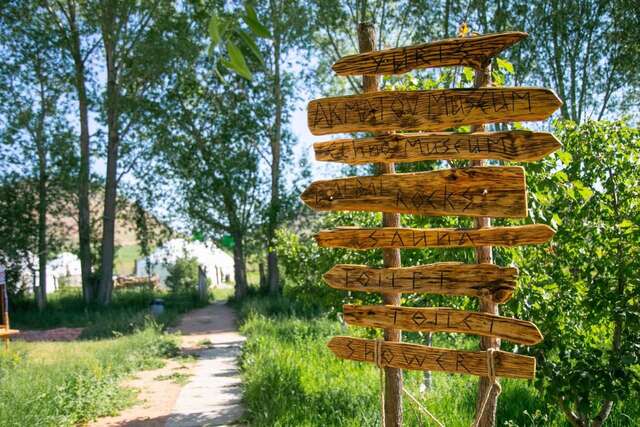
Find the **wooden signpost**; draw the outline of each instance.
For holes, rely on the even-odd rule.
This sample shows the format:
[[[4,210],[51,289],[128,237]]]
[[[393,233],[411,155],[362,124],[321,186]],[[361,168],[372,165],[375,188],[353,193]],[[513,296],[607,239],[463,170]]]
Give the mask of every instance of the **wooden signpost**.
[[[357,249],[361,250],[381,248],[463,248],[485,246],[499,246],[508,247],[532,244],[541,244],[550,240],[556,232],[548,226],[543,224],[531,224],[531,225],[469,229],[436,228],[428,229],[406,228],[368,228],[342,227],[332,230],[322,230],[315,237],[319,246],[323,247]]]
[[[393,327],[407,331],[422,332],[454,332],[485,336],[496,336],[519,344],[533,345],[542,341],[542,335],[536,326],[531,322],[482,313],[444,308],[418,308],[408,307],[343,305],[344,319],[348,324],[365,327],[387,328]]]
[[[552,134],[544,132],[517,131],[507,132],[485,132],[463,133],[441,132],[402,134],[388,134],[375,137],[356,139],[339,139],[313,144],[317,160],[354,164],[360,164],[376,162],[411,162],[427,160],[484,159],[515,161],[536,161],[560,148],[561,144]]]
[[[428,371],[440,371],[484,376],[488,376],[487,359],[486,352],[476,351],[462,351],[430,347],[413,344],[384,342],[380,347],[380,359],[381,365],[404,369]],[[376,362],[376,341],[372,340],[338,336],[333,338],[329,341],[328,346],[332,352],[341,358],[358,361],[371,362]],[[500,351],[495,353],[495,370],[496,376],[513,378],[530,379],[535,376],[535,358]]]
[[[443,262],[433,264],[407,267],[376,269],[365,266],[340,264],[336,265],[323,276],[325,281],[333,288],[351,291],[411,293],[428,293],[453,296],[467,296],[489,298],[501,303],[506,302],[511,296],[515,288],[518,272],[516,268],[491,265],[464,264],[457,262]]]
[[[527,33],[519,32],[504,32],[506,33],[491,34],[475,37],[454,38],[411,46],[351,55],[342,58],[335,63],[332,68],[337,75],[344,76],[352,75],[399,74],[405,73],[414,69],[450,66],[468,66],[479,69],[485,66],[494,57],[502,51],[527,37]]]
[[[8,344],[10,337],[19,333],[19,331],[14,329],[10,329],[10,325],[8,307],[8,299],[6,287],[5,267],[0,265],[0,308],[2,319],[1,317],[0,330],[0,338],[3,340],[5,349],[8,349]]]
[[[395,174],[344,178],[313,182],[301,195],[302,200],[315,210],[363,211],[388,212],[429,215],[491,216],[502,217],[525,217],[527,213],[526,188],[524,171],[522,167],[490,167],[443,170],[405,174]]]
[[[393,375],[403,369],[452,372],[482,376],[477,409],[477,425],[486,426],[495,423],[496,377],[529,378],[535,377],[535,358],[499,351],[500,339],[531,346],[541,341],[543,336],[533,322],[500,316],[496,305],[507,301],[515,290],[518,271],[513,267],[502,267],[492,264],[491,247],[541,244],[550,240],[555,231],[543,224],[491,227],[489,217],[527,217],[527,199],[524,169],[520,167],[485,166],[484,160],[535,162],[562,146],[551,133],[513,130],[487,133],[483,124],[547,119],[562,103],[551,89],[486,87],[490,74],[487,67],[498,53],[526,37],[525,33],[514,32],[451,39],[383,51],[370,51],[374,45],[372,31],[366,24],[359,24],[360,53],[340,59],[333,68],[338,75],[363,75],[363,94],[311,100],[307,109],[308,127],[314,135],[353,132],[402,132],[375,134],[362,138],[327,141],[314,144],[317,160],[353,164],[377,163],[383,174],[315,181],[303,193],[301,199],[314,210],[383,212],[383,228],[344,227],[321,231],[315,236],[319,246],[362,250],[383,248],[384,268],[339,264],[323,275],[329,286],[350,291],[377,292],[383,295],[384,306],[344,305],[344,320],[351,325],[385,329],[385,342],[347,337],[334,337],[327,346],[340,358],[373,363],[385,371],[383,422],[386,427],[401,425],[401,377]],[[475,88],[420,91],[378,91],[375,74],[400,74],[412,69],[461,65],[476,68]],[[476,248],[478,264],[450,262],[404,267],[400,265],[399,248],[452,248]],[[423,332],[453,332],[481,336],[481,351],[460,351],[399,342],[401,330]],[[428,308],[400,307],[399,295],[403,293],[427,293],[480,298],[479,313],[439,307]],[[474,216],[476,229],[421,229],[400,227],[399,217],[392,213],[444,216]],[[471,160],[472,167],[395,175],[394,163],[427,160]],[[471,125],[470,133],[452,132],[456,127]]]
[[[459,126],[503,122],[543,120],[549,117],[562,104],[554,92],[547,88],[517,88],[447,89],[423,91],[386,91],[313,100],[308,105],[307,119],[310,132],[315,135],[362,131],[376,131],[413,130],[440,131]]]

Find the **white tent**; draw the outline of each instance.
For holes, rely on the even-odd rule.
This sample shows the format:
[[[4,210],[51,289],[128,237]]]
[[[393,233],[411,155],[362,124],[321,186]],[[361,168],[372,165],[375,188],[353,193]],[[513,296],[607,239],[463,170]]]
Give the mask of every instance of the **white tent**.
[[[46,293],[49,294],[58,290],[63,286],[81,286],[81,264],[79,258],[71,252],[62,252],[55,258],[46,263]],[[34,254],[29,254],[29,259],[23,262],[20,281],[33,292],[33,285],[38,283],[38,276],[39,264],[38,259]],[[33,268],[28,268],[30,264]]]
[[[158,248],[147,258],[143,258],[136,260],[136,276],[147,276],[147,261],[151,268],[151,275],[157,275],[163,284],[168,276],[167,266],[173,264],[178,258],[187,257],[192,257],[196,259],[201,267],[205,269],[207,277],[211,280],[213,286],[221,285],[224,283],[233,282],[234,261],[232,257],[217,247],[211,242],[193,242],[182,239],[174,239],[167,242],[162,246]]]

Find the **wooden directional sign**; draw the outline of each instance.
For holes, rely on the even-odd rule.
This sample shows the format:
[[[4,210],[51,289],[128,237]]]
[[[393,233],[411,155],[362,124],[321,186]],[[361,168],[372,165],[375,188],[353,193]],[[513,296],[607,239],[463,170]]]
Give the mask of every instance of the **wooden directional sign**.
[[[455,159],[472,160],[491,159],[513,161],[536,161],[562,147],[560,143],[551,133],[524,131],[453,133],[448,132],[405,134],[387,134],[369,138],[353,139],[338,139],[314,144],[316,160],[353,164],[399,162],[411,162],[427,160]]]
[[[391,248],[416,248],[433,247],[452,248],[488,246],[498,246],[507,247],[531,244],[541,244],[547,242],[556,233],[553,229],[543,223],[530,225],[473,229],[433,228],[429,229],[411,228],[366,228],[342,227],[337,229],[320,231],[315,237],[319,246],[324,247],[356,249]]]
[[[347,56],[342,58],[335,63],[332,68],[338,75],[345,76],[349,75],[402,74],[414,69],[449,66],[468,66],[478,69],[486,66],[491,59],[507,48],[528,36],[524,32],[507,32],[473,37],[445,39],[434,42]]]
[[[450,372],[480,376],[488,376],[487,355],[482,351],[461,351],[430,347],[414,344],[387,342],[382,342],[380,346],[381,352],[379,360],[382,366],[413,370]],[[329,349],[337,356],[344,359],[376,363],[376,341],[372,340],[338,336],[331,339],[328,344]],[[535,376],[536,361],[534,357],[520,355],[496,350],[493,355],[496,376],[503,377],[530,379]]]
[[[526,217],[527,211],[526,188],[524,170],[520,167],[477,167],[471,168],[440,170],[408,174],[393,174],[373,176],[353,177],[313,182],[301,195],[302,200],[309,206],[316,210],[393,212],[410,214],[507,217]]]
[[[553,91],[547,89],[522,87],[515,88],[450,89],[425,91],[386,91],[314,100],[308,104],[308,125],[312,134],[317,135],[362,131],[425,130],[440,131],[464,125],[476,125],[499,122],[542,120],[550,116],[562,103]]]
[[[464,311],[447,308],[420,308],[389,306],[369,306],[343,305],[344,319],[348,324],[365,327],[388,328],[400,329],[406,331],[455,332],[475,335],[499,337],[513,342],[530,345],[536,344],[542,340],[542,335],[537,327],[531,322],[479,312]]]
[[[496,303],[504,303],[510,298],[515,288],[518,269],[511,267],[502,267],[491,264],[467,264],[456,262],[444,262],[411,267],[389,268],[378,269],[360,265],[339,264],[335,266],[322,277],[332,288],[354,291],[393,293],[428,293],[457,296],[491,297]]]
[[[0,338],[10,337],[11,336],[17,335],[21,332],[19,330],[9,329],[0,328]]]

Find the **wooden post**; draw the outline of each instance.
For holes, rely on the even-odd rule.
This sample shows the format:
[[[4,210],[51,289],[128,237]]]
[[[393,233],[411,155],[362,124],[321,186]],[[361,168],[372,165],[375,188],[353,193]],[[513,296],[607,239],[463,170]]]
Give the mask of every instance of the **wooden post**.
[[[8,297],[6,289],[6,283],[0,285],[0,308],[2,311],[2,326],[8,333],[10,330],[10,324],[8,310]],[[8,350],[9,340],[9,334],[2,337],[4,344],[5,350]]]
[[[385,406],[384,410],[385,418],[385,427],[396,427],[402,425],[402,387],[403,381],[401,369],[385,367]],[[363,53],[375,50],[376,43],[375,36],[375,29],[371,23],[359,23],[358,32],[359,52]],[[384,267],[401,267],[401,261],[399,249],[383,249]],[[364,93],[379,91],[379,78],[375,75],[363,75],[362,87]],[[383,227],[400,227],[400,214],[383,213]],[[384,305],[400,305],[400,293],[382,293]],[[401,341],[401,330],[388,328],[384,330],[384,341]],[[388,174],[395,173],[395,163],[378,163],[377,168],[378,174]]]
[[[497,397],[497,390],[493,388],[481,418],[479,422],[478,426],[483,427],[495,426],[496,419]],[[481,377],[479,383],[476,401],[476,417],[480,415],[481,406],[486,394],[490,389],[492,384],[488,377]],[[484,68],[475,71],[474,87],[478,88],[488,86],[490,82],[491,71],[489,62]],[[492,246],[482,246],[476,248],[476,261],[480,264],[493,264]],[[487,298],[480,298],[479,311],[496,315],[500,314],[498,304],[491,299]],[[500,345],[500,339],[493,337],[482,337],[480,341],[480,349],[485,350],[492,348],[499,349]],[[486,228],[491,226],[491,219],[488,217],[479,217],[474,220],[476,228]],[[471,166],[486,166],[486,160],[473,160]],[[479,132],[484,131],[484,125],[472,126],[472,132]]]

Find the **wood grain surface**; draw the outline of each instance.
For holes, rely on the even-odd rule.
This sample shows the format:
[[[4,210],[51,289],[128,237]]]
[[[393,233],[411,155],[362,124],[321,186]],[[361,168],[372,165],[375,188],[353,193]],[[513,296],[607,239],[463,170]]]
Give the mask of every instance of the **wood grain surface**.
[[[519,32],[505,32],[471,37],[455,38],[439,40],[434,42],[346,56],[338,60],[332,67],[339,76],[384,74],[388,75],[405,73],[414,69],[449,66],[467,66],[475,68],[482,68],[494,57],[507,48],[527,37],[527,33]]]
[[[329,141],[314,143],[314,147],[316,160],[353,164],[361,164],[379,162],[411,162],[427,160],[465,160],[484,159],[528,162],[538,160],[561,148],[560,142],[551,133],[526,131],[510,131],[506,132],[485,132],[463,133],[441,132],[406,134],[386,134],[374,137],[355,139],[338,139]]]
[[[421,248],[430,247],[453,248],[475,247],[488,245],[495,246],[508,247],[532,244],[541,244],[550,240],[556,232],[545,224],[529,224],[531,225],[496,227],[473,229],[435,228],[428,229],[414,228],[398,228],[394,227],[382,228],[368,228],[342,227],[332,230],[322,230],[315,237],[319,246],[323,247],[357,249],[362,250],[378,248]]]
[[[443,262],[410,267],[390,268],[372,268],[362,265],[338,264],[322,276],[325,282],[334,288],[353,291],[393,293],[427,293],[454,296],[469,296],[490,299],[499,303],[504,303],[510,298],[515,288],[518,271],[515,267],[502,267],[494,265],[487,265],[467,264],[456,262]]]
[[[437,307],[429,308],[400,307],[372,305],[367,306],[343,305],[344,320],[351,325],[366,327],[387,328],[392,327],[406,331],[423,332],[452,332],[484,336],[494,336],[518,343],[529,345],[533,345],[541,341],[543,337],[539,330],[533,323],[517,319],[476,312]]]
[[[308,105],[307,117],[309,128],[312,134],[317,135],[363,131],[381,131],[410,130],[442,131],[461,126],[503,122],[542,120],[550,116],[562,103],[551,89],[522,87],[518,88],[449,89],[422,91],[386,91],[313,100]]]
[[[488,375],[487,353],[483,351],[466,351],[429,347],[415,344],[382,342],[379,360],[381,365],[395,367],[403,369],[427,371],[439,371],[484,376]],[[339,358],[357,361],[376,363],[376,341],[372,340],[338,336],[331,339],[328,344],[329,349]],[[493,356],[496,376],[503,377],[529,379],[535,377],[536,362],[535,358],[501,351],[495,351]]]
[[[302,200],[314,210],[391,212],[413,214],[441,216],[453,215],[462,216],[527,217],[527,206],[525,176],[523,167],[483,167],[473,168],[450,169],[406,174],[392,174],[343,178],[313,182],[301,195]]]

